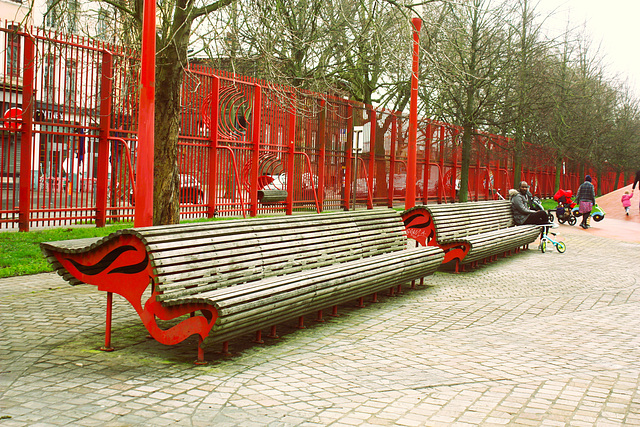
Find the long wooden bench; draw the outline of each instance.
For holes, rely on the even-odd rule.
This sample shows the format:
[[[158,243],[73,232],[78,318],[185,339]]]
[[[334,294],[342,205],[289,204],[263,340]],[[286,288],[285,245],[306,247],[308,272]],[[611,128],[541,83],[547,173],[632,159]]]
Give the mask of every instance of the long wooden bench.
[[[259,342],[263,328],[271,328],[271,337],[276,335],[275,325],[315,312],[321,320],[322,310],[353,300],[358,300],[386,289],[394,289],[432,274],[442,262],[445,253],[439,248],[409,246],[401,214],[389,208],[359,211],[222,221],[121,230],[103,238],[41,243],[43,252],[59,274],[73,285],[89,283],[108,293],[106,349],[110,348],[111,293],[120,294],[130,302],[153,337],[163,344],[175,344],[194,334],[199,335],[198,362],[204,362],[203,342],[223,342],[223,351],[227,351],[230,339],[246,333],[255,333]],[[165,331],[157,325],[156,319],[174,319],[186,315],[190,316]],[[150,287],[150,297],[145,294]]]
[[[498,255],[504,255],[528,247],[540,234],[540,225],[514,225],[510,202],[506,200],[487,201],[418,206],[403,212],[402,216],[404,220],[408,236],[424,246],[437,246],[445,251],[444,263],[455,262],[455,272],[467,265],[475,266],[480,261],[494,260]]]

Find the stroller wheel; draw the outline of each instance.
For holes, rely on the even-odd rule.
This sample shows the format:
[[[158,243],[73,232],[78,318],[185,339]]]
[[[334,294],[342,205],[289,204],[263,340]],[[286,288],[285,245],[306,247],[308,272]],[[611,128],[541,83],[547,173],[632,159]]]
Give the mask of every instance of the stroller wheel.
[[[563,218],[558,217],[558,222],[562,224],[563,224],[567,221]]]
[[[554,215],[550,212],[549,211],[548,216],[549,222],[552,223],[554,222]]]
[[[576,217],[572,216],[573,217],[570,217],[568,221],[569,225],[573,226],[574,225],[578,222],[577,221]]]
[[[560,253],[564,253],[566,250],[566,245],[562,242],[557,242],[556,247],[557,251]]]

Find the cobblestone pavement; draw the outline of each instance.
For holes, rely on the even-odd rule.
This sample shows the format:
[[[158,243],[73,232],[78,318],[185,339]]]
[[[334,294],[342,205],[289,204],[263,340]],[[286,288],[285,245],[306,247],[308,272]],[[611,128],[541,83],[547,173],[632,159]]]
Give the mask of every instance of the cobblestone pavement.
[[[291,324],[281,327],[282,338],[259,345],[244,337],[231,342],[231,358],[215,353],[220,348],[205,345],[208,366],[195,366],[196,344],[192,339],[176,346],[163,346],[148,338],[133,310],[121,297],[114,297],[114,353],[99,352],[103,339],[105,295],[87,284],[73,288],[51,273],[0,280],[0,427],[51,425],[162,426],[166,425],[221,426],[325,426],[396,425],[400,426],[501,425],[587,426],[640,425],[640,285],[640,244],[601,238],[574,227],[560,226],[558,236],[568,244],[566,254],[530,250],[462,274],[439,272],[426,280],[426,285],[360,309],[342,305],[339,318],[328,318],[324,324],[314,323],[309,315],[306,330],[295,330]]]

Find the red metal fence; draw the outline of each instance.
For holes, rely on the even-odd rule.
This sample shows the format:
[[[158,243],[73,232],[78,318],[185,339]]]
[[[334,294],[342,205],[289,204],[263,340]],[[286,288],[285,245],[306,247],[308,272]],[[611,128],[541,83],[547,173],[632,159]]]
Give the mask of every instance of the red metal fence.
[[[183,82],[181,127],[179,140],[180,204],[182,217],[245,216],[278,212],[315,211],[403,205],[406,189],[408,116],[321,94],[297,91],[253,79],[238,77],[200,65],[193,65]],[[99,226],[109,222],[134,218],[139,60],[132,51],[78,38],[62,38],[56,34],[33,29],[30,34],[7,28],[0,30],[2,79],[0,142],[2,185],[0,192],[0,228],[8,228],[93,223]],[[418,158],[416,198],[418,203],[451,202],[457,199],[461,153],[459,127],[424,119],[418,125]],[[512,141],[501,136],[480,134],[474,138],[469,183],[469,201],[497,198],[514,186]],[[529,145],[523,163],[523,175],[532,185],[533,193],[545,197],[554,193],[557,161],[550,150]],[[576,189],[581,181],[579,165],[565,164],[560,187]],[[614,189],[614,173],[601,175],[602,193]],[[260,198],[268,193],[282,197]]]

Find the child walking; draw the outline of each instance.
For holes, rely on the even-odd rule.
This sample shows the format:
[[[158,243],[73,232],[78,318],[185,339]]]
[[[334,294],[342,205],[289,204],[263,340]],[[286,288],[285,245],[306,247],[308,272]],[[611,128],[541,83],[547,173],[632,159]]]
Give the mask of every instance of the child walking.
[[[625,194],[622,196],[621,201],[626,212],[626,215],[629,216],[631,203],[630,199],[633,197],[633,191],[630,195],[628,191],[625,191]]]

